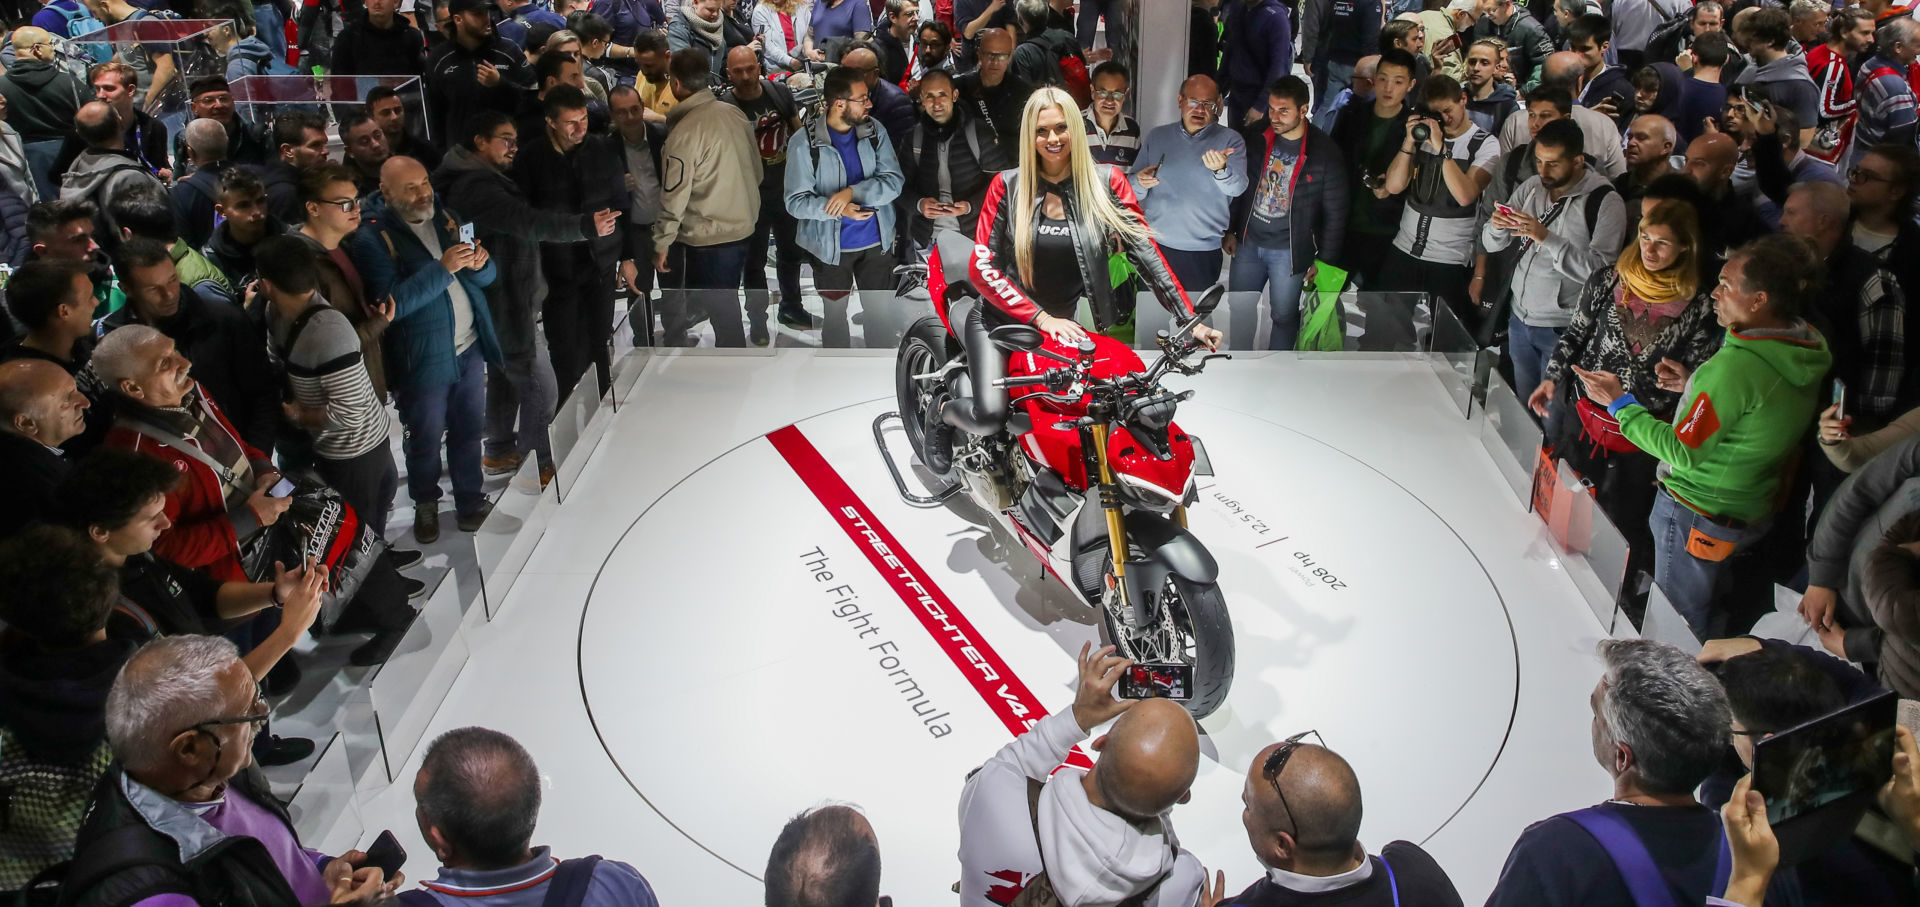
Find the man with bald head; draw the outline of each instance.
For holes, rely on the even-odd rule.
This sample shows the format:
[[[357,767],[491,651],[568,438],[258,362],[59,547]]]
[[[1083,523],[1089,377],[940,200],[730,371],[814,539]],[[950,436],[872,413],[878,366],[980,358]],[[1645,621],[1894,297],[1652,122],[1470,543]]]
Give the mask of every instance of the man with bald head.
[[[1006,904],[1028,886],[1046,883],[1064,905],[1113,904],[1144,893],[1148,907],[1192,907],[1205,892],[1206,872],[1193,855],[1180,847],[1170,825],[1170,809],[1185,798],[1198,770],[1199,738],[1193,719],[1171,699],[1116,700],[1112,690],[1132,662],[1087,644],[1080,650],[1078,690],[1072,708],[1043,718],[970,775],[961,797],[961,907]],[[1112,727],[1091,744],[1100,761],[1084,775],[1068,769],[1054,773],[1076,744],[1098,727],[1117,718]]]
[[[1912,403],[1902,392],[1910,380],[1908,358],[1912,355],[1904,325],[1906,292],[1887,265],[1850,241],[1850,205],[1845,188],[1829,182],[1803,182],[1793,186],[1780,217],[1782,231],[1809,240],[1826,264],[1826,280],[1807,314],[1834,351],[1834,376],[1848,388],[1847,415],[1853,420],[1850,429],[1856,436],[1878,429]]]
[[[1346,760],[1330,749],[1303,740],[1318,733],[1309,731],[1263,748],[1252,761],[1242,793],[1243,821],[1254,854],[1268,874],[1231,901],[1238,907],[1277,907],[1325,900],[1363,907],[1458,907],[1462,900],[1444,870],[1419,845],[1402,840],[1387,844],[1379,856],[1369,856],[1358,838],[1363,812],[1359,780]]]
[[[911,129],[916,115],[913,102],[899,86],[881,78],[879,58],[871,48],[857,45],[844,55],[840,64],[856,71],[868,88],[870,101],[869,115],[885,129],[897,148]]]
[[[429,747],[413,784],[418,830],[440,866],[438,877],[423,883],[425,899],[450,907],[532,907],[548,900],[550,891],[565,891],[575,885],[585,885],[585,898],[574,902],[597,907],[658,907],[650,885],[632,865],[599,857],[560,860],[548,847],[531,845],[542,799],[542,776],[527,750],[509,735],[483,727],[464,727],[441,734]]]
[[[90,101],[80,107],[74,118],[75,132],[86,148],[60,177],[59,197],[63,199],[84,199],[92,202],[100,213],[96,220],[96,238],[104,241],[107,235],[118,236],[118,228],[105,213],[109,201],[143,188],[161,186],[157,176],[150,172],[136,153],[126,148],[123,122],[113,106],[103,101]]]
[[[1627,205],[1627,221],[1629,225],[1638,224],[1642,200],[1647,186],[1660,177],[1678,172],[1670,162],[1678,140],[1675,125],[1665,117],[1655,114],[1646,114],[1634,118],[1627,133],[1624,155],[1628,171],[1615,179],[1613,183]]]
[[[878,904],[881,873],[880,853],[872,826],[857,807],[831,804],[804,811],[788,822],[775,841],[764,875],[767,907],[799,907],[818,904],[863,906]]]
[[[42,28],[27,26],[14,30],[13,41],[16,59],[0,76],[0,97],[6,101],[8,123],[19,133],[41,199],[55,197],[58,187],[57,174],[51,171],[63,141],[74,133],[73,125],[74,115],[88,95],[75,79],[57,66],[52,35]]]
[[[195,248],[202,247],[212,238],[216,224],[216,210],[223,173],[234,166],[228,155],[229,136],[224,125],[214,119],[202,117],[190,121],[183,131],[183,144],[193,171],[175,184],[170,191],[181,238]]]
[[[1570,114],[1583,133],[1583,143],[1597,170],[1610,179],[1616,178],[1626,171],[1626,163],[1621,152],[1621,132],[1613,119],[1586,107],[1575,105]],[[1541,69],[1540,87],[1557,87],[1567,92],[1570,98],[1579,98],[1586,86],[1587,62],[1580,54],[1568,50],[1549,54]],[[1498,134],[1502,151],[1507,152],[1529,142],[1531,133],[1527,111],[1523,109],[1509,116]]]
[[[483,491],[482,444],[485,422],[485,366],[504,367],[505,363],[487,303],[486,288],[494,282],[497,270],[480,244],[459,242],[460,217],[440,205],[425,166],[413,158],[395,155],[380,167],[380,194],[368,205],[347,249],[365,284],[367,300],[392,297],[395,310],[384,337],[388,386],[394,395],[406,433],[404,447],[409,494],[415,505],[414,537],[423,545],[438,540],[443,439],[460,531],[476,532],[491,509]]]
[[[1013,33],[999,28],[989,28],[979,32],[975,43],[979,66],[956,79],[956,88],[974,112],[986,119],[1004,146],[1017,147],[1018,133],[1025,103],[1036,87],[1011,72],[1011,61],[1016,45]]]
[[[25,359],[0,363],[0,468],[10,479],[10,492],[0,499],[0,540],[12,535],[31,523],[45,518],[53,511],[55,490],[72,468],[60,446],[84,432],[89,401],[79,390],[73,377],[53,362]]]
[[[1246,141],[1239,132],[1218,120],[1225,112],[1218,85],[1207,75],[1195,75],[1183,82],[1178,98],[1179,121],[1154,128],[1145,136],[1130,180],[1171,270],[1185,288],[1196,293],[1220,281],[1223,259],[1223,243],[1231,226],[1231,205],[1251,185],[1246,166]]]
[[[1768,232],[1751,200],[1736,193],[1731,181],[1740,151],[1734,140],[1722,133],[1708,133],[1697,138],[1687,147],[1684,173],[1707,195],[1707,209],[1715,215],[1700,219],[1707,253],[1714,259],[1724,261],[1726,251]]]
[[[767,285],[766,268],[769,249],[778,251],[775,259],[780,324],[802,330],[812,327],[812,319],[803,306],[800,278],[805,253],[796,242],[797,220],[785,210],[785,176],[789,141],[802,127],[802,115],[788,87],[763,75],[760,59],[748,47],[735,47],[727,53],[727,78],[733,90],[722,99],[740,109],[751,123],[762,165],[759,215],[747,249],[744,273],[750,340],[757,346],[771,342],[766,313],[771,300]],[[625,103],[638,104],[637,97]]]

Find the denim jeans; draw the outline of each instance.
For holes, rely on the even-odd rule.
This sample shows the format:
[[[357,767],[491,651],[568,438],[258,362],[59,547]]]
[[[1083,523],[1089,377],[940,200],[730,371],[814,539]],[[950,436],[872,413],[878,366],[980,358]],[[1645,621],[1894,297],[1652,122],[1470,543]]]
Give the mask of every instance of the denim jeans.
[[[1190,297],[1196,296],[1219,282],[1224,262],[1224,252],[1220,249],[1201,251],[1190,251],[1177,249],[1162,245],[1161,251],[1171,271]]]
[[[1528,326],[1516,315],[1510,315],[1508,339],[1509,354],[1513,362],[1516,387],[1512,388],[1523,403],[1542,382],[1546,365],[1552,354],[1564,329]],[[1565,418],[1566,407],[1562,402],[1570,392],[1576,398],[1582,394],[1581,388],[1557,388],[1543,426],[1545,437],[1550,441],[1559,436],[1561,418]]]
[[[503,367],[488,366],[486,387],[487,409],[486,451],[489,456],[500,457],[531,451],[537,456],[540,468],[553,467],[548,426],[555,412],[558,390],[544,335],[535,330],[533,349],[522,355],[507,354]]]
[[[1301,322],[1300,301],[1305,273],[1294,270],[1290,248],[1272,249],[1258,247],[1249,243],[1240,247],[1229,269],[1230,341],[1233,349],[1251,350],[1255,347],[1259,294],[1264,288],[1267,292],[1273,325],[1268,350],[1290,350],[1294,348]]]
[[[1716,585],[1734,551],[1744,544],[1757,540],[1765,534],[1766,523],[1749,524],[1736,530],[1708,519],[1675,499],[1665,488],[1661,487],[1656,492],[1649,524],[1654,546],[1654,580],[1700,639],[1708,639],[1710,613]],[[1702,559],[1689,551],[1689,540],[1696,531],[1708,539],[1724,544],[1716,546],[1717,560]]]
[[[405,429],[404,448],[409,496],[416,505],[437,503],[443,494],[439,485],[442,473],[441,452],[444,438],[447,464],[453,482],[456,511],[463,515],[477,513],[485,504],[481,458],[486,415],[484,358],[477,342],[457,358],[457,378],[454,384],[398,390],[395,395],[400,417]]]
[[[749,242],[744,240],[708,246],[691,246],[675,242],[669,254],[669,268],[681,271],[679,285],[685,288],[684,292],[668,290],[663,294],[663,313],[677,322],[665,325],[669,343],[700,320],[710,320],[717,347],[738,348],[747,345],[738,290],[742,285]]]

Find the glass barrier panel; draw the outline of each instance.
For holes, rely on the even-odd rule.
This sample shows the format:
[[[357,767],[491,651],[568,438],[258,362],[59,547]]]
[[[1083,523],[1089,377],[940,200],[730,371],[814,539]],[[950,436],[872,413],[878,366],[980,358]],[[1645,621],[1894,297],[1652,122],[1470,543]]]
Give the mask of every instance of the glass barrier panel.
[[[817,312],[810,315],[810,327],[791,328],[781,322],[773,294],[763,290],[667,288],[656,289],[651,316],[654,323],[655,347],[664,350],[724,351],[731,355],[771,355],[776,346],[818,346],[821,327]],[[634,326],[636,338],[649,335],[637,320]],[[809,297],[806,301],[811,306],[818,301]],[[694,261],[701,260],[696,249]]]
[[[611,394],[616,409],[628,402],[634,388],[651,360],[655,350],[641,347],[628,350],[625,354],[615,359],[613,365],[613,388]]]
[[[934,318],[933,324],[940,323],[923,289],[905,297],[892,290],[853,290],[840,303],[821,297],[808,300],[821,304],[828,315],[836,314],[844,306],[848,323],[844,334],[836,326],[829,337],[824,325],[818,332],[821,350],[830,355],[875,356],[893,356],[898,349],[907,331],[924,318]]]
[[[1466,327],[1450,307],[1438,306],[1434,313],[1434,329],[1429,361],[1446,392],[1459,408],[1463,417],[1470,416],[1476,383],[1476,366],[1480,358],[1478,348]]]
[[[172,19],[144,18],[127,20],[67,39],[56,39],[56,53],[65,55],[62,65],[89,96],[81,100],[92,100],[86,69],[110,59],[134,67],[143,92],[151,92],[152,75],[162,60],[170,56],[177,74],[160,89],[157,102],[146,105],[149,112],[168,126],[168,134],[177,136],[188,119],[188,85],[199,77],[225,74],[225,54],[215,49],[221,41],[231,39],[231,27],[227,19]],[[165,168],[166,161],[148,162],[148,168]]]
[[[336,719],[351,774],[358,790],[388,784],[382,752],[380,726],[373,705],[371,690],[366,679],[373,671],[363,670],[353,675],[358,679],[350,688]]]
[[[1546,526],[1549,539],[1563,566],[1605,631],[1610,633],[1616,622],[1616,598],[1587,558],[1592,546],[1595,504],[1584,483],[1564,462],[1540,457],[1534,472],[1533,510]]]
[[[493,509],[473,538],[475,557],[480,572],[481,590],[488,620],[495,618],[547,526],[548,513],[543,504],[549,500],[540,484],[539,464],[530,457],[521,466],[507,486],[495,496]]]
[[[1532,476],[1539,457],[1541,431],[1518,397],[1498,374],[1493,374],[1486,391],[1485,414],[1480,427],[1481,441],[1497,469],[1523,504],[1529,503],[1532,495]]]
[[[288,802],[287,809],[295,831],[303,845],[326,853],[337,854],[351,848],[363,833],[363,825],[357,802],[355,779],[347,754],[348,748],[344,734],[337,732],[332,735]]]
[[[554,484],[557,497],[564,500],[568,485],[584,463],[584,456],[576,457],[576,452],[580,447],[587,420],[583,414],[586,407],[595,400],[592,389],[597,379],[593,374],[582,375],[556,408],[554,418],[549,427],[549,434],[556,472]]]
[[[1601,583],[1610,601],[1615,604],[1616,621],[1623,624],[1629,621],[1620,619],[1622,612],[1617,608],[1626,590],[1630,554],[1630,543],[1603,508],[1596,503],[1592,508],[1589,542],[1584,555],[1591,569]]]
[[[1679,614],[1658,584],[1651,584],[1648,593],[1645,615],[1639,628],[1640,636],[1673,645],[1690,654],[1697,654],[1703,647],[1703,643],[1693,631],[1683,616]]]
[[[469,650],[461,629],[463,615],[458,576],[449,571],[415,618],[397,649],[369,680],[368,691],[378,722],[386,781],[395,781],[468,658]]]
[[[418,76],[400,74],[386,75],[319,75],[295,74],[250,74],[232,82],[231,87],[236,112],[252,122],[267,123],[279,109],[296,109],[319,113],[324,117],[331,113],[343,113],[342,107],[365,105],[365,96],[375,88],[383,87],[393,89],[401,99],[408,124],[430,140],[434,125],[424,108],[423,84]]]

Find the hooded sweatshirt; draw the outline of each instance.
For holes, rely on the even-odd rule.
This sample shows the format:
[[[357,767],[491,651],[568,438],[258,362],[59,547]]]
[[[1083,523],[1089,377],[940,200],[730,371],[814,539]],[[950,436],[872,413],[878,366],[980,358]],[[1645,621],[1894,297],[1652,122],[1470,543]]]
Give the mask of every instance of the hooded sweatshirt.
[[[108,212],[108,202],[138,187],[145,186],[161,187],[159,181],[132,152],[120,149],[90,149],[80,155],[62,177],[60,199],[88,199],[96,206],[100,223],[108,228],[109,235],[119,235]]]
[[[1609,406],[1626,438],[1661,461],[1662,484],[1676,499],[1700,513],[1752,522],[1772,514],[1786,463],[1819,409],[1819,385],[1833,361],[1824,338],[1803,320],[1786,329],[1742,332],[1729,330],[1722,348],[1691,375],[1672,424],[1658,419],[1629,394]]]
[[[71,76],[48,63],[30,59],[14,62],[0,77],[0,96],[5,98],[8,108],[8,120],[26,143],[60,140],[73,132],[73,118],[83,100],[91,100],[91,92],[85,89]]]
[[[1514,88],[1504,82],[1495,82],[1491,93],[1485,99],[1475,99],[1469,92],[1467,106],[1469,116],[1477,126],[1489,134],[1497,134],[1507,117],[1519,109],[1518,94]]]
[[[1582,180],[1555,203],[1537,174],[1520,184],[1507,204],[1546,223],[1549,234],[1538,244],[1499,228],[1490,220],[1482,227],[1482,246],[1489,252],[1501,251],[1516,243],[1523,244],[1511,280],[1514,316],[1530,327],[1565,328],[1570,322],[1588,278],[1617,258],[1625,240],[1626,220],[1625,204],[1602,173],[1589,166]],[[1605,195],[1591,204],[1588,198],[1597,192]],[[1590,203],[1595,216],[1590,224],[1587,218]]]
[[[1785,54],[1765,64],[1745,68],[1734,81],[1735,87],[1752,85],[1764,88],[1767,100],[1776,106],[1792,109],[1802,128],[1811,128],[1819,122],[1820,107],[1820,88],[1813,82],[1804,54]]]
[[[242,39],[229,49],[224,75],[231,82],[249,75],[264,75],[272,72],[275,55],[272,49],[256,34]]]
[[[961,797],[961,907],[985,907],[1010,901],[1043,869],[1062,903],[1071,907],[1109,907],[1159,882],[1148,907],[1189,907],[1195,903],[1205,874],[1196,857],[1180,848],[1166,813],[1150,823],[1133,824],[1088,802],[1080,771],[1063,768],[1043,787],[1038,807],[1038,838],[1027,802],[1028,780],[1045,780],[1085,735],[1068,709],[1046,717],[1006,746],[969,778]]]

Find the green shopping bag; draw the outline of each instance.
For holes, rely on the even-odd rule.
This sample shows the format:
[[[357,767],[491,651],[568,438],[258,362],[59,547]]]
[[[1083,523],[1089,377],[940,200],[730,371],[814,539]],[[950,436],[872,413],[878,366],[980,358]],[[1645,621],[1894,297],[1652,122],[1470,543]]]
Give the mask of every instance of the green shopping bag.
[[[1335,352],[1343,350],[1345,341],[1343,320],[1340,315],[1339,298],[1349,279],[1349,272],[1316,259],[1314,276],[1305,283],[1301,297],[1302,325],[1296,341],[1295,350],[1302,351]]]

